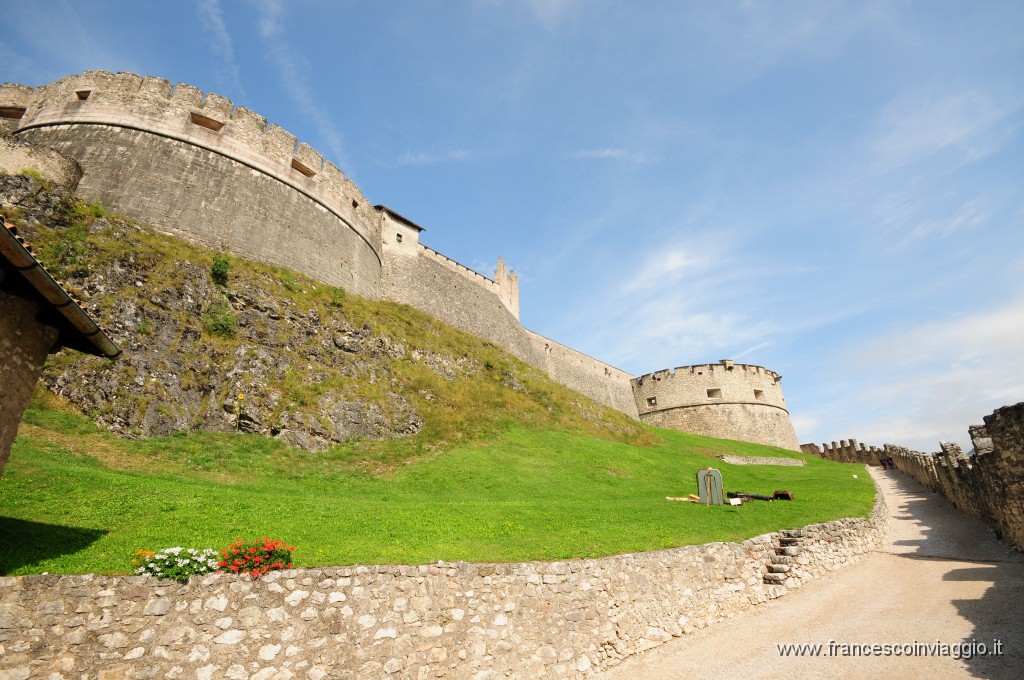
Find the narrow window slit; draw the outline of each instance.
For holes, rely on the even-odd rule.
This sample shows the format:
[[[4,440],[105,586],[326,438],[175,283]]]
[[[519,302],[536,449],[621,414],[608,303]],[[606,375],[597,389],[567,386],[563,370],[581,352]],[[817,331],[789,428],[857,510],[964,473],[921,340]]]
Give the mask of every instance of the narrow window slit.
[[[311,177],[316,176],[317,172],[311,168],[302,163],[298,158],[293,158],[291,162],[291,167],[307,177]]]
[[[216,132],[220,132],[226,123],[214,119],[193,110],[190,114],[190,119],[193,124],[209,129]]]
[[[11,119],[21,119],[24,115],[26,111],[26,107],[8,106],[0,106],[0,118]]]

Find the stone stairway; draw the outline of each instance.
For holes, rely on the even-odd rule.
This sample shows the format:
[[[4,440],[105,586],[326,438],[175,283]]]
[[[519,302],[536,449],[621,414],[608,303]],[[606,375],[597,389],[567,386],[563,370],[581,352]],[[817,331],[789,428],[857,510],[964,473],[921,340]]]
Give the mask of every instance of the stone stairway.
[[[783,585],[788,578],[793,565],[797,563],[797,557],[802,551],[801,544],[804,534],[803,530],[781,530],[778,540],[778,544],[775,548],[775,553],[771,558],[768,564],[768,572],[763,575],[764,584]]]

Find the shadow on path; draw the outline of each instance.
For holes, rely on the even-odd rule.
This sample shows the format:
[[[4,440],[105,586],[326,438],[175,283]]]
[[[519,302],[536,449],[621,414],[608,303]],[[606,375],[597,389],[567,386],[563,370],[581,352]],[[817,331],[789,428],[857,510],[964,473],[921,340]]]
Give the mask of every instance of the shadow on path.
[[[0,576],[8,575],[22,567],[39,563],[44,560],[75,553],[85,548],[107,533],[106,531],[42,523],[0,516]]]
[[[1017,606],[1024,601],[1024,555],[997,539],[994,530],[981,521],[958,510],[947,500],[903,473],[891,471],[883,473],[897,493],[897,502],[890,496],[890,510],[894,520],[886,551],[911,559],[934,559],[960,563],[942,574],[942,581],[969,584],[984,591],[980,597],[951,600],[958,614],[973,626],[972,632],[961,640],[961,660],[975,678],[1024,678],[1024,650]]]
[[[871,470],[890,511],[889,531],[880,549],[841,571],[814,580],[782,597],[623,661],[600,676],[612,680],[666,680],[692,677],[741,678],[745,680],[786,677],[827,680],[874,678],[1013,679],[1024,678],[1024,620],[1016,614],[1024,597],[1024,556],[996,540],[991,528],[953,508],[946,500],[896,471]],[[852,648],[876,645],[910,646],[918,652],[909,655],[852,653],[783,654],[779,647],[788,643],[828,645],[834,642]],[[994,639],[1003,642],[1002,656],[970,654],[975,648],[963,644],[984,643],[990,651]],[[944,656],[931,646],[945,644]]]

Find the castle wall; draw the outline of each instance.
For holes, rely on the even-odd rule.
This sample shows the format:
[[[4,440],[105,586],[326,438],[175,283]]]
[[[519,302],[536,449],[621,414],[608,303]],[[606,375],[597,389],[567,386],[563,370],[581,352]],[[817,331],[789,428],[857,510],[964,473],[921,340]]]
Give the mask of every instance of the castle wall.
[[[526,334],[532,346],[536,363],[533,364],[544,370],[555,380],[574,389],[599,402],[612,407],[634,418],[639,418],[630,382],[634,376],[628,373],[526,329]]]
[[[320,154],[256,114],[213,93],[207,95],[182,83],[172,89],[167,80],[124,73],[89,72],[28,91],[22,86],[0,86],[0,111],[25,110],[17,121],[16,138],[53,147],[77,160],[83,171],[78,194],[87,199],[99,199],[108,208],[203,245],[299,271],[367,298],[380,298],[380,243],[376,213],[360,192],[333,164],[324,162]]]
[[[67,188],[73,192],[82,176],[81,168],[75,161],[53,149],[19,142],[9,138],[0,137],[0,174],[16,175],[27,169],[38,171],[44,180]]]
[[[1003,407],[984,418],[985,426],[971,428],[978,454],[965,456],[956,444],[942,443],[940,452],[933,454],[915,452],[899,446],[888,445],[884,448],[891,455],[898,470],[910,475],[932,490],[940,493],[961,510],[986,522],[1007,542],[1019,550],[1024,550],[1024,402]],[[990,440],[991,448],[983,450],[978,447],[978,439]]]
[[[369,678],[586,678],[644,651],[784,595],[817,578],[854,563],[881,543],[887,512],[880,495],[870,519],[844,519],[803,528],[801,548],[784,583],[762,582],[782,535],[769,533],[740,543],[714,543],[647,553],[549,563],[393,565],[305,569],[271,572],[256,581],[224,573],[193,578],[186,585],[145,576],[46,576],[0,577],[0,639],[7,652],[0,656],[0,677],[310,678],[348,677]]]
[[[383,298],[413,306],[456,328],[472,333],[505,349],[526,362],[535,365],[532,348],[520,323],[497,297],[491,280],[463,267],[464,272],[438,259],[438,254],[420,244],[403,239],[400,251],[384,237]]]
[[[210,248],[293,269],[367,298],[384,298],[405,303],[496,344],[570,388],[636,418],[697,433],[797,448],[776,374],[759,367],[724,362],[721,366],[692,367],[685,377],[663,371],[635,380],[623,371],[523,328],[519,321],[518,277],[500,261],[492,280],[419,243],[421,228],[383,206],[371,206],[356,186],[314,150],[260,116],[216,94],[153,77],[93,71],[34,88],[17,85],[0,85],[0,131],[12,132],[16,140],[51,147],[77,161],[83,173],[77,189],[82,198],[99,200],[108,208]],[[712,386],[721,393],[714,399],[705,392]],[[652,397],[661,401],[656,408],[648,404]]]
[[[717,364],[687,366],[647,374],[631,380],[635,402],[641,421],[655,425],[704,435],[776,446],[792,450],[800,450],[781,390],[781,377],[776,373],[759,366],[736,364],[727,359]]]
[[[59,334],[57,329],[40,323],[35,319],[41,306],[34,301],[8,294],[0,290],[0,366],[0,476],[10,455],[10,451],[22,416],[37,382],[47,356],[57,339]],[[0,282],[4,271],[0,268]]]
[[[597,401],[637,418],[630,382],[632,375],[526,329],[518,321],[518,284],[514,272],[509,272],[500,260],[494,281],[419,243],[421,229],[386,209],[381,208],[383,258],[382,291],[385,298],[410,305],[426,312],[444,322],[490,341],[507,350],[525,362],[544,371],[554,380]]]
[[[867,446],[863,444],[858,444],[857,440],[852,438],[848,441],[844,440],[837,444],[834,440],[830,445],[825,443],[820,448],[814,443],[800,445],[800,450],[807,454],[814,455],[829,460],[846,463],[860,463],[877,466],[881,466],[880,455],[886,453],[884,449],[874,446]]]

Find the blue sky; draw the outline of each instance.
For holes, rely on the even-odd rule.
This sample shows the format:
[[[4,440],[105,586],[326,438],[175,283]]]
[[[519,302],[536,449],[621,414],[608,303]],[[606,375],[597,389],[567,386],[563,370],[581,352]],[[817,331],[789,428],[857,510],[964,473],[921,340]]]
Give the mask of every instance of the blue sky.
[[[519,272],[523,325],[636,374],[728,358],[778,370],[800,442],[849,438],[936,451],[939,438],[969,445],[965,429],[1001,405],[1024,401],[1024,4],[1017,2],[722,2],[551,0],[89,2],[1,2],[0,80],[38,85],[88,69],[139,72],[221,93],[297,135],[342,168],[374,203],[383,203],[427,227],[422,242],[488,275],[499,255]]]

